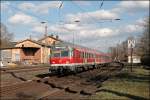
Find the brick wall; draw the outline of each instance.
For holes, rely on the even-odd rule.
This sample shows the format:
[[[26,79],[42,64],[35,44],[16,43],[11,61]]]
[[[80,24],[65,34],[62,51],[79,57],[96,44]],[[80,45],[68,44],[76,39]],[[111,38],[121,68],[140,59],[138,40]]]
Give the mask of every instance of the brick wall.
[[[41,63],[41,49],[39,48],[35,53],[34,55],[26,55],[23,49],[20,50],[20,53],[21,61],[25,63]]]

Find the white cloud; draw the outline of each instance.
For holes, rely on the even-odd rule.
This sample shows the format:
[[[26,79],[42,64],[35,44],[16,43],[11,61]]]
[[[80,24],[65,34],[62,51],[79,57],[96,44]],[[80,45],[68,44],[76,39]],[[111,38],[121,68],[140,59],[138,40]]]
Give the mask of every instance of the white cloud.
[[[48,14],[49,10],[51,9],[58,8],[60,6],[61,2],[62,1],[51,1],[49,2],[43,2],[40,4],[34,5],[36,4],[30,3],[23,3],[19,5],[18,6],[19,9],[26,10],[30,10],[36,13],[47,14]]]
[[[13,11],[10,6],[11,4],[11,3],[7,1],[3,2],[5,1],[1,2],[0,6],[1,14],[2,15],[6,15],[6,11],[8,14],[13,14]]]
[[[94,21],[109,20],[118,18],[118,15],[117,14],[107,10],[96,10],[98,11],[88,12],[82,13],[72,14],[68,14],[66,17],[67,20],[68,18],[70,22],[71,21],[80,20],[82,22],[86,22],[92,20],[93,21],[94,19]]]
[[[118,34],[118,30],[114,30],[109,28],[103,28],[99,29],[93,29],[85,30],[81,30],[79,34],[83,37],[87,38],[91,38],[91,36],[94,37],[108,37],[113,36]]]
[[[33,10],[35,7],[36,6],[32,3],[23,3],[21,4],[17,7],[23,10]]]
[[[108,27],[104,28],[97,28],[93,25],[85,25],[73,24],[69,24],[59,25],[56,24],[52,25],[48,25],[48,33],[51,34],[59,34],[59,35],[61,38],[62,39],[66,41],[70,41],[72,42],[73,35],[74,33],[75,37],[79,37],[75,39],[79,40],[80,37],[83,40],[92,40],[105,37],[110,37],[115,36],[119,34],[119,30],[115,29],[107,28]],[[32,31],[40,33],[43,33],[44,31],[44,27],[40,25],[38,26],[34,26],[32,30]]]
[[[143,26],[147,24],[148,20],[148,17],[143,17],[145,18],[141,18],[136,21],[138,25],[143,27]]]
[[[128,33],[137,32],[142,29],[137,25],[135,24],[130,24],[132,25],[128,25],[124,27],[124,31],[122,32]]]
[[[141,18],[135,21],[135,23],[131,24],[129,24],[121,28],[120,27],[120,32],[123,31],[121,32],[128,33],[138,33],[143,31],[145,27],[147,18],[145,17],[143,18]]]
[[[71,1],[74,3],[78,5],[82,5],[80,6],[85,5],[91,5],[91,2],[89,1]]]
[[[120,7],[132,10],[131,8],[135,9],[138,8],[136,9],[140,8],[143,8],[144,9],[149,7],[149,1],[122,1],[119,5]]]
[[[149,5],[149,1],[121,1],[117,6],[116,8],[112,9],[113,12],[120,13],[125,12],[132,13],[139,12],[148,11]]]
[[[45,31],[44,27],[43,27],[39,25],[40,26],[34,26],[32,30],[34,32],[43,33]]]
[[[2,2],[1,5],[1,10],[4,10],[5,11],[9,8],[10,2]]]
[[[19,24],[32,25],[35,23],[36,23],[37,19],[28,15],[27,15],[23,13],[19,13],[15,14],[15,15],[10,17],[8,20],[11,24]]]

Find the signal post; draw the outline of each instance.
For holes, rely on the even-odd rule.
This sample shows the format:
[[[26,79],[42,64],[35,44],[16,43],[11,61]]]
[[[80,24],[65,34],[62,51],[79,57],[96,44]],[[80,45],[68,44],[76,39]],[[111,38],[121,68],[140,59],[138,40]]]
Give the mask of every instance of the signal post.
[[[131,39],[132,40],[128,40],[128,52],[130,49],[130,63],[131,65],[130,70],[132,73],[133,69],[132,71],[133,61],[133,49],[135,46],[135,40]]]

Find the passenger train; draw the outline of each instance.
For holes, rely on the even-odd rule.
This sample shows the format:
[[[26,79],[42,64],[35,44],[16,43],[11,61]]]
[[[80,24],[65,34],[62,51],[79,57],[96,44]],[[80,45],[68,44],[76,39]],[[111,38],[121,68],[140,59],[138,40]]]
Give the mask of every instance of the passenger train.
[[[51,48],[51,52],[50,61],[51,66],[49,70],[49,71],[53,73],[53,72],[58,73],[73,72],[77,72],[90,69],[92,68],[93,69],[97,67],[97,66],[101,64],[105,64],[111,62],[110,56],[108,54],[98,51],[81,46],[73,44],[66,42],[61,42],[56,44]]]

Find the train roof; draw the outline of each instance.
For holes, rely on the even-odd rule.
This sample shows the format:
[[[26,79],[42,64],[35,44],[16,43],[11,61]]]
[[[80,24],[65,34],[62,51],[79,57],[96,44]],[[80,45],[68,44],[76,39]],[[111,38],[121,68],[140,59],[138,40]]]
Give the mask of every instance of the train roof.
[[[60,42],[54,45],[56,46],[65,47],[69,46],[67,47],[75,48],[82,51],[86,51],[85,50],[89,52],[93,52],[97,53],[106,54],[102,52],[97,50],[86,47],[79,45],[67,42],[63,41],[64,42]]]

